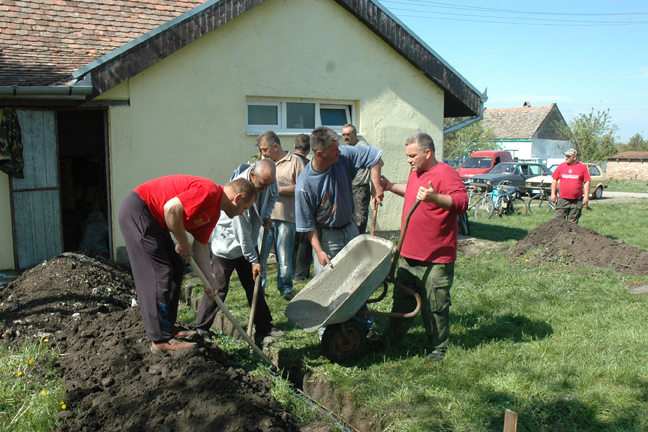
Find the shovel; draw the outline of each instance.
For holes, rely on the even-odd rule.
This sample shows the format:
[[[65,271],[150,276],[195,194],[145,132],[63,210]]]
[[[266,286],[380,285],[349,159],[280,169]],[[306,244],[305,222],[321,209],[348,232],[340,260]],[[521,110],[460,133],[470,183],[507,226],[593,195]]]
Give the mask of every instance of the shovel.
[[[261,273],[257,277],[255,281],[255,285],[252,299],[250,317],[248,327],[248,335],[251,339],[254,319],[256,310],[258,294],[261,288],[262,281],[262,277],[264,272],[264,268],[262,264]],[[263,227],[263,234],[262,245],[259,257],[259,261],[263,263],[263,257],[265,257],[265,251],[267,243],[267,230]]]

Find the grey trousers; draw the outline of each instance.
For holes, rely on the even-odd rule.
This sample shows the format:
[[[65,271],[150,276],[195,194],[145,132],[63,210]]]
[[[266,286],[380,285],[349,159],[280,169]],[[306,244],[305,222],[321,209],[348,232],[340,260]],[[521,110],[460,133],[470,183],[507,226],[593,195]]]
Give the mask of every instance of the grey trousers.
[[[140,310],[147,336],[154,343],[166,342],[174,336],[172,328],[176,320],[185,263],[175,250],[175,245],[168,231],[162,228],[152,215],[147,205],[136,192],[131,192],[121,204],[118,215],[120,229],[125,241],[135,283]]]

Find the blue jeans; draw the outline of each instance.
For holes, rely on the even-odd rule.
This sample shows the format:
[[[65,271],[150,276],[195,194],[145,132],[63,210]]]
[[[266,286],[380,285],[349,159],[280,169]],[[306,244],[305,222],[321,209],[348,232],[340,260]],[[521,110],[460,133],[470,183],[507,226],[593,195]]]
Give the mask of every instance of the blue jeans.
[[[292,292],[293,282],[292,277],[293,273],[292,264],[292,258],[296,228],[296,224],[284,221],[273,220],[273,227],[268,231],[268,235],[263,265],[264,271],[262,281],[263,290],[265,293],[267,259],[274,242],[276,246],[276,257],[278,266],[277,277],[277,288],[281,294]]]
[[[358,227],[353,220],[342,230],[318,229],[318,236],[323,250],[329,255],[331,260],[352,240],[359,235]],[[368,331],[373,329],[374,317],[366,316],[356,316],[356,318],[363,326]],[[314,275],[319,274],[324,268],[319,262],[317,255],[313,249],[314,269]],[[368,311],[369,309],[365,303],[359,310]],[[323,333],[321,329],[320,338]]]
[[[356,224],[352,221],[342,230],[320,229],[317,230],[319,240],[322,248],[329,256],[331,260],[352,240],[359,235],[358,228]],[[313,270],[316,277],[324,268],[319,262],[316,252],[313,250],[313,255],[314,265]]]

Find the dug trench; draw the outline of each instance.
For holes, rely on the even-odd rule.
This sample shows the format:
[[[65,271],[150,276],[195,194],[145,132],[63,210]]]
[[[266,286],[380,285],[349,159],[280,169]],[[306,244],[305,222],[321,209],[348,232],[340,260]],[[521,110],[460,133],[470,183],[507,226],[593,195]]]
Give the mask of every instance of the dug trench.
[[[58,413],[58,418],[65,418],[60,427],[60,431],[228,431],[289,431],[326,432],[332,430],[331,422],[319,421],[305,425],[270,394],[271,378],[253,376],[250,370],[236,364],[231,357],[211,341],[199,340],[196,348],[164,357],[151,353],[150,343],[146,337],[139,308],[130,306],[136,295],[132,277],[127,271],[100,257],[92,257],[79,253],[64,253],[26,271],[0,292],[0,329],[1,343],[17,347],[29,340],[40,339],[61,353],[61,360],[54,365],[63,380],[66,410]],[[347,395],[338,394],[325,384],[304,373],[300,365],[286,364],[281,355],[269,349],[265,352],[294,384],[323,405],[341,414],[359,431],[374,431],[377,427],[367,420],[370,416],[355,408]],[[233,334],[233,328],[220,320],[220,326],[227,334]]]

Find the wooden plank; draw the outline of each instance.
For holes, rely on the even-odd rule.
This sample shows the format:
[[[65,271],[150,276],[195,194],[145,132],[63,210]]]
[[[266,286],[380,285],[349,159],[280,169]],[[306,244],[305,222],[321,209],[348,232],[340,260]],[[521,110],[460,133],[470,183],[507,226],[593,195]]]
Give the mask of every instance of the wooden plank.
[[[15,245],[18,261],[18,267],[22,269],[33,266],[62,252],[62,240],[58,174],[58,167],[55,116],[53,111],[17,110],[18,116],[22,131],[23,143],[23,155],[25,163],[24,179],[12,178],[13,200],[13,214],[15,234]],[[41,188],[55,188],[49,190]]]
[[[518,413],[517,415],[517,413],[508,409],[507,409],[505,413],[504,426],[504,432],[517,432]]]

